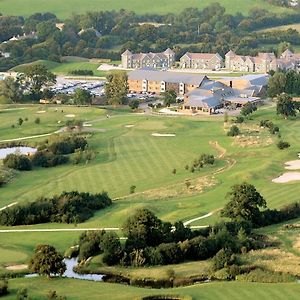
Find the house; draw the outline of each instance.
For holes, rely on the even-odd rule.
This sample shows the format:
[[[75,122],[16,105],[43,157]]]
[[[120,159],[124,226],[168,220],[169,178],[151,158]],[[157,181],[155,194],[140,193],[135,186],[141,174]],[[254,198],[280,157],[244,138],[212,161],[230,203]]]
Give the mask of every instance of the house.
[[[164,51],[165,52],[157,53],[150,52],[148,53],[142,53],[134,54],[128,50],[127,50],[121,55],[122,67],[126,69],[152,68],[156,69],[157,68],[171,68],[175,63],[175,53],[169,48]]]
[[[145,92],[158,94],[158,95],[168,90],[175,90],[178,95],[183,95],[187,93],[200,86],[203,80],[207,78],[206,76],[198,74],[192,74],[176,72],[141,69],[139,70],[135,70],[128,73],[128,81],[129,91],[137,93],[141,93]]]
[[[194,53],[186,52],[180,59],[180,68],[185,69],[193,69],[214,70],[219,70],[224,67],[223,58],[217,53],[213,54],[209,53]]]
[[[82,29],[78,32],[78,34],[80,37],[83,33],[90,32],[92,33],[98,38],[102,36],[100,32],[93,27],[90,28]]]
[[[276,66],[276,63],[273,63],[276,61],[276,57],[274,53],[260,53],[255,57],[249,56],[245,56],[234,54],[236,53],[231,50],[225,55],[225,68],[230,71],[249,72],[267,73],[268,72]]]

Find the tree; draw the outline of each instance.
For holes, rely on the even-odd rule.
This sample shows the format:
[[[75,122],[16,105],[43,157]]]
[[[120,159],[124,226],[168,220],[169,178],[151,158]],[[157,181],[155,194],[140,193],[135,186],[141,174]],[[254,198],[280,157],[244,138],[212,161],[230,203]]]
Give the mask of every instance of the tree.
[[[10,154],[6,156],[3,161],[3,165],[9,168],[22,171],[28,171],[32,169],[32,164],[30,159],[25,155],[22,155]]]
[[[35,250],[35,252],[29,263],[29,268],[32,272],[37,273],[41,275],[46,275],[49,277],[53,274],[59,274],[60,276],[64,273],[66,269],[66,265],[63,261],[63,256],[57,252],[55,248],[53,246],[47,245],[38,245]]]
[[[92,102],[92,97],[91,93],[87,90],[79,88],[78,87],[75,91],[74,99],[74,103],[78,105],[82,105],[89,104],[89,106]]]
[[[134,110],[138,108],[139,106],[139,100],[135,99],[131,101],[130,100],[129,107],[133,110]]]
[[[232,136],[232,137],[236,136],[240,134],[240,132],[239,128],[235,125],[233,125],[227,133],[228,136]]]
[[[23,123],[24,122],[22,118],[19,118],[18,120],[18,124],[20,127]]]
[[[116,105],[126,104],[127,100],[128,86],[127,78],[128,80],[127,74],[124,72],[116,72],[118,73],[114,73],[107,75],[107,81],[105,87],[105,91],[108,102],[111,105],[118,106]]]
[[[40,119],[41,118],[37,117],[34,122],[36,124],[40,124]]]
[[[287,142],[281,140],[277,143],[277,147],[281,150],[286,149],[290,147],[290,144]]]
[[[177,102],[176,101],[176,94],[175,90],[168,90],[163,93],[162,93],[164,105],[168,107],[173,103]]]
[[[16,80],[12,77],[6,77],[1,83],[0,88],[0,92],[2,96],[3,96],[12,102],[16,102],[20,100],[22,96],[22,93],[20,84],[18,80]]]
[[[216,271],[228,266],[234,264],[236,259],[233,253],[230,249],[222,249],[213,257],[212,262],[212,267],[213,271]]]
[[[257,109],[256,105],[250,102],[247,103],[242,107],[241,112],[242,115],[246,116],[253,113],[253,112],[257,110]]]
[[[120,241],[120,240],[117,234],[113,232],[108,232],[104,234],[100,243],[100,248],[103,252],[103,262],[109,265],[114,265],[120,262],[120,260],[122,256],[122,247]]]
[[[26,68],[23,75],[21,79],[28,85],[30,91],[35,100],[39,100],[41,96],[41,92],[42,88],[48,85],[56,82],[56,76],[52,73],[47,70],[46,66],[39,64],[35,65],[32,65]]]
[[[281,94],[277,99],[277,114],[280,115],[284,116],[285,120],[286,119],[290,116],[296,116],[296,111],[294,103],[292,100],[292,98],[287,94]]]
[[[269,80],[268,85],[268,95],[272,98],[273,98],[282,93],[283,93],[286,85],[286,77],[284,73],[280,72],[276,72]]]
[[[260,213],[259,207],[266,207],[266,201],[256,189],[253,185],[246,183],[238,184],[232,186],[231,191],[227,194],[227,198],[230,198],[229,202],[225,206],[221,212],[221,216],[230,218],[235,221],[248,221],[254,223],[258,220]]]

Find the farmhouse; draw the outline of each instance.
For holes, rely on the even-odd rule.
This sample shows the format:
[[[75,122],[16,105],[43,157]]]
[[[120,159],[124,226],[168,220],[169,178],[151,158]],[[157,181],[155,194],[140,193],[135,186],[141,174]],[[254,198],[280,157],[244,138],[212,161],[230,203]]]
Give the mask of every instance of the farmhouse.
[[[208,53],[192,53],[186,52],[180,59],[180,67],[183,69],[194,69],[215,70],[219,70],[224,67],[223,59],[218,53],[214,54]]]
[[[142,53],[134,54],[128,50],[127,50],[121,55],[122,67],[128,69],[132,69],[147,68],[145,67],[157,69],[158,68],[168,68],[172,67],[175,63],[175,53],[169,48],[164,51],[165,52],[157,53],[151,53],[153,52],[146,53]]]

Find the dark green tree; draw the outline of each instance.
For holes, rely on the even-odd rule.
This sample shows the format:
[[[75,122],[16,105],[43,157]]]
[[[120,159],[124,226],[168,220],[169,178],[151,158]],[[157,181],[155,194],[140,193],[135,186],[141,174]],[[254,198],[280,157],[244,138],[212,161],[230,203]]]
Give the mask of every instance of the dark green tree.
[[[287,94],[281,94],[277,99],[277,114],[280,115],[281,115],[286,119],[290,116],[296,116],[296,111],[294,102],[293,102],[291,97]]]
[[[237,184],[232,186],[231,190],[226,197],[230,199],[221,212],[222,217],[227,217],[235,221],[248,221],[254,223],[259,219],[260,215],[260,207],[265,208],[266,206],[266,201],[253,185],[247,183]]]
[[[56,82],[56,75],[55,75],[47,70],[46,66],[39,64],[35,64],[37,65],[31,65],[25,69],[23,76],[21,78],[22,81],[26,83],[30,90],[31,94],[34,98],[36,100],[40,99],[40,98],[42,94],[41,90],[45,87]]]
[[[75,90],[74,99],[74,103],[78,105],[86,105],[87,103],[89,106],[92,102],[92,96],[90,92],[87,90],[78,88]]]
[[[127,80],[128,78],[126,73],[124,72],[115,72],[117,73],[112,73],[108,75],[107,76],[107,82],[105,86],[105,92],[107,99],[108,103],[115,106],[125,104],[127,103],[128,84]]]
[[[18,102],[22,97],[22,92],[20,84],[18,80],[16,80],[12,77],[7,77],[1,82],[0,87],[0,94],[12,102]]]
[[[273,98],[279,95],[284,92],[286,84],[286,77],[284,73],[280,72],[276,72],[269,80],[268,85],[268,93],[269,97]]]
[[[246,116],[251,114],[257,110],[257,106],[254,104],[249,102],[247,103],[242,107],[241,112],[242,115]]]
[[[37,273],[41,275],[45,275],[49,277],[53,274],[63,275],[66,269],[66,265],[63,261],[63,256],[57,252],[55,248],[53,246],[47,245],[38,245],[35,250],[35,252],[29,263],[29,268],[32,272]]]
[[[176,102],[176,94],[175,90],[168,90],[163,93],[162,94],[164,105],[168,107],[172,104]]]

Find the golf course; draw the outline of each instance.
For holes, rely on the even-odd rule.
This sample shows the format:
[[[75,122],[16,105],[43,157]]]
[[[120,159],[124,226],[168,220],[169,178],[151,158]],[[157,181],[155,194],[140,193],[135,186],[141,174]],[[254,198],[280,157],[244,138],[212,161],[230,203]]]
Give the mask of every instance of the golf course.
[[[95,193],[107,191],[114,203],[109,207],[99,211],[86,222],[77,224],[49,223],[28,226],[0,227],[0,274],[8,271],[7,266],[27,264],[33,250],[37,244],[49,243],[62,253],[77,242],[79,236],[85,229],[111,228],[119,232],[127,217],[140,208],[151,209],[161,220],[173,222],[182,221],[191,226],[201,226],[212,225],[221,219],[219,211],[227,201],[226,196],[232,185],[246,181],[254,185],[266,200],[269,208],[278,208],[299,200],[300,186],[298,180],[285,183],[275,183],[271,181],[285,172],[284,162],[297,160],[300,144],[299,130],[300,124],[296,118],[286,119],[276,115],[276,106],[271,102],[262,106],[243,123],[239,125],[241,132],[240,137],[230,137],[226,134],[234,117],[229,117],[228,122],[224,122],[224,116],[170,116],[155,114],[134,113],[127,108],[100,107],[85,107],[50,105],[0,105],[0,142],[20,141],[31,147],[36,147],[38,142],[62,133],[66,123],[70,119],[83,121],[86,125],[83,129],[86,135],[89,146],[94,152],[93,160],[77,164],[68,163],[54,168],[35,168],[30,171],[17,171],[9,183],[1,187],[0,209],[8,205],[14,205],[34,201],[41,196],[48,197],[72,190]],[[197,299],[252,299],[254,290],[258,299],[284,299],[288,293],[290,299],[298,299],[300,287],[297,283],[269,284],[247,283],[243,282],[202,284],[161,291],[120,285],[64,279],[28,278],[9,280],[11,293],[2,299],[15,299],[16,290],[24,286],[35,296],[44,295],[51,289],[72,299],[136,299],[142,296],[157,294],[188,295]],[[282,138],[292,145],[288,150],[280,150],[275,146],[279,138],[258,125],[262,119],[270,120],[279,126]],[[297,257],[300,252],[292,246],[298,235],[287,241],[280,232],[280,227],[271,227],[264,233],[275,235],[283,243],[282,250]],[[191,164],[202,153],[214,154],[215,164],[194,172],[187,170],[186,166]],[[206,262],[194,262],[171,266],[177,274],[198,274],[200,266],[204,271],[207,267]],[[153,268],[153,276],[163,276],[169,266]],[[16,123],[20,117],[25,120],[21,126]],[[97,257],[91,262],[97,267]],[[130,186],[135,186],[134,193],[130,192]],[[41,120],[37,125],[34,121],[37,117]],[[114,289],[118,289],[118,293],[110,294]]]

